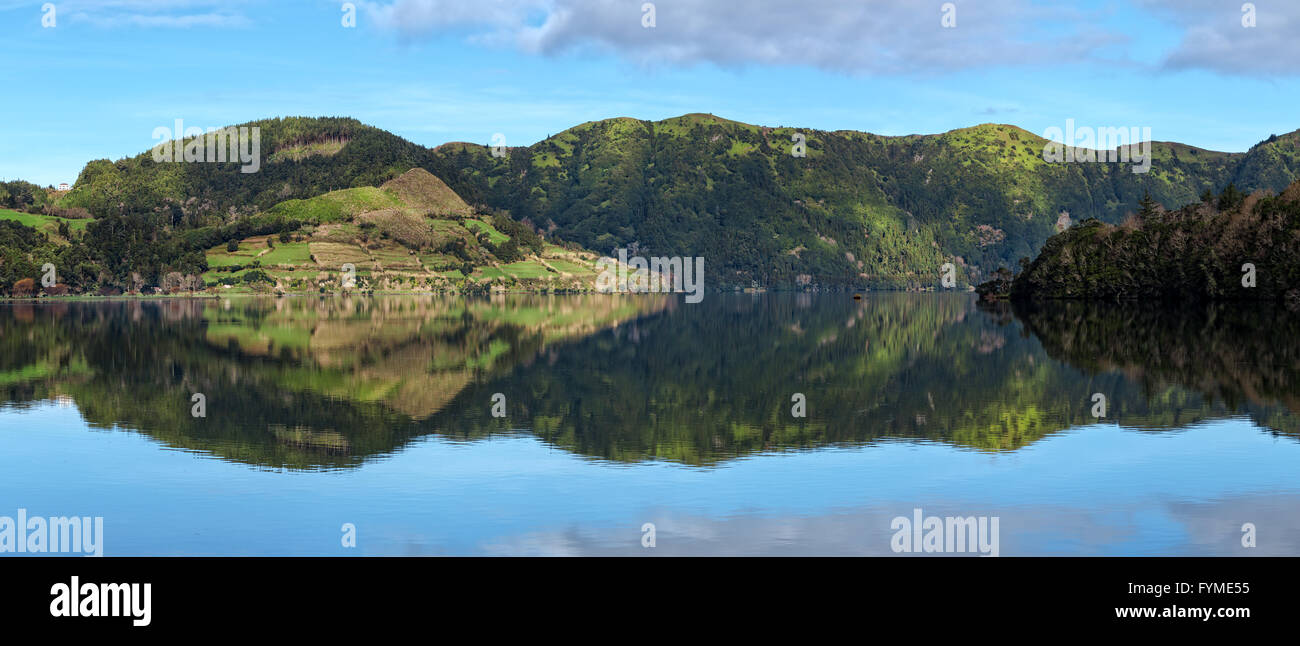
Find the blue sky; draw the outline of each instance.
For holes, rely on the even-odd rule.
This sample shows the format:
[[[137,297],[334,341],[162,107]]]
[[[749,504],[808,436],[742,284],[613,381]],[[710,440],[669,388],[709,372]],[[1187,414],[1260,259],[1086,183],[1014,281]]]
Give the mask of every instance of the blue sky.
[[[69,0],[54,3],[55,27],[42,27],[43,2],[0,0],[0,85],[0,179],[22,178],[44,184],[73,180],[87,160],[131,156],[151,147],[153,130],[182,118],[187,126],[213,127],[273,116],[351,116],[430,147],[449,141],[487,142],[501,132],[509,145],[527,145],[583,121],[620,116],[655,119],[702,111],[762,125],[861,130],[883,134],[935,133],[985,122],[1011,123],[1040,134],[1071,119],[1082,126],[1150,126],[1153,138],[1239,152],[1270,135],[1299,130],[1300,3],[1290,0],[1255,1],[1254,27],[1245,27],[1239,0],[1153,0],[1050,2],[1027,0],[954,0],[955,14],[936,0],[656,0],[654,27],[645,27],[644,0],[355,0],[357,27],[342,27],[342,2],[310,0]],[[944,14],[955,15],[955,27],[943,27]]]

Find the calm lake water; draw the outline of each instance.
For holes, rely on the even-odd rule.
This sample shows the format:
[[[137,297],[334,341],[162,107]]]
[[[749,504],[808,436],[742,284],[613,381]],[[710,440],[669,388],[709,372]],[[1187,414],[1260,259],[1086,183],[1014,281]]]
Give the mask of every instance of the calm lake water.
[[[475,299],[415,296],[0,304],[0,515],[103,516],[105,555],[634,555],[891,554],[892,519],[914,515],[998,518],[1000,555],[1300,555],[1300,337],[1300,318],[1260,306],[1239,304],[1164,311],[1155,308],[1060,304],[1033,311],[981,307],[967,294],[761,295],[710,295],[694,306],[675,296],[515,296]],[[355,526],[356,548],[342,546],[343,526]],[[1241,544],[1246,522],[1255,526],[1256,548]],[[1105,396],[1105,418],[1094,417],[1094,393]],[[643,546],[646,523],[654,524],[654,548]],[[202,394],[205,416],[195,417],[194,394]]]

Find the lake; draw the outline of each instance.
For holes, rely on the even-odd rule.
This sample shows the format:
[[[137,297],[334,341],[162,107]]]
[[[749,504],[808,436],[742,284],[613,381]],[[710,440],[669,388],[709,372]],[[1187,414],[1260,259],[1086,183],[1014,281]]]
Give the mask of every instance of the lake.
[[[896,555],[900,524],[931,517],[997,519],[998,555],[1300,555],[1300,322],[1260,304],[1191,305],[1172,312],[1148,305],[1049,304],[1036,307],[982,306],[970,294],[709,294],[697,305],[674,295],[570,295],[310,297],[0,303],[0,515],[103,517],[103,555]]]

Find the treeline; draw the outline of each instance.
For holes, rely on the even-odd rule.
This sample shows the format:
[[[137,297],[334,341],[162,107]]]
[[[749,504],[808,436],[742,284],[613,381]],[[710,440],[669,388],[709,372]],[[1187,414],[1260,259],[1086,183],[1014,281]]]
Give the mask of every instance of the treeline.
[[[0,294],[11,296],[31,296],[40,293],[59,295],[70,293],[119,293],[163,285],[168,273],[194,277],[208,269],[203,250],[192,248],[159,222],[160,216],[154,213],[128,212],[100,217],[89,223],[82,233],[61,229],[68,241],[56,241],[47,233],[9,221],[0,221]],[[47,275],[53,276],[52,285],[45,279]],[[54,271],[51,275],[47,270],[51,265]]]
[[[1169,211],[1147,195],[1136,212],[1117,225],[1090,219],[1050,239],[1036,258],[1011,282],[1010,295],[1013,299],[1202,300],[1279,300],[1300,308],[1300,264],[1294,262],[1300,252],[1300,181],[1276,197],[1260,192],[1248,195],[1231,184],[1219,193],[1205,192],[1199,202]]]

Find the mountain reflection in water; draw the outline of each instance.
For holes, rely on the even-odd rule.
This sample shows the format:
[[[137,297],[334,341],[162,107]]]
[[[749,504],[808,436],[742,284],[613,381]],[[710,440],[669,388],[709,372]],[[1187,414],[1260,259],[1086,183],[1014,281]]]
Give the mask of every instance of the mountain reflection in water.
[[[511,295],[477,299],[429,296],[26,303],[0,304],[0,395],[4,406],[22,408],[46,400],[74,403],[90,427],[135,431],[167,446],[270,469],[350,469],[430,435],[469,442],[500,435],[532,436],[567,452],[614,462],[666,461],[695,466],[720,465],[746,455],[898,440],[942,443],[976,451],[1013,452],[1055,433],[1100,421],[1146,431],[1173,431],[1206,420],[1240,416],[1292,442],[1300,429],[1292,412],[1299,403],[1300,330],[1295,320],[1258,305],[1224,304],[1169,310],[1147,307],[1054,302],[1036,307],[983,306],[966,294],[872,294],[859,302],[840,294],[711,295],[696,306],[669,296],[567,296]],[[1106,395],[1107,416],[1099,421],[1091,415],[1093,393]],[[793,394],[807,397],[807,418],[791,417]],[[206,418],[190,416],[194,393],[206,396]],[[505,395],[507,417],[490,415],[495,393]]]

